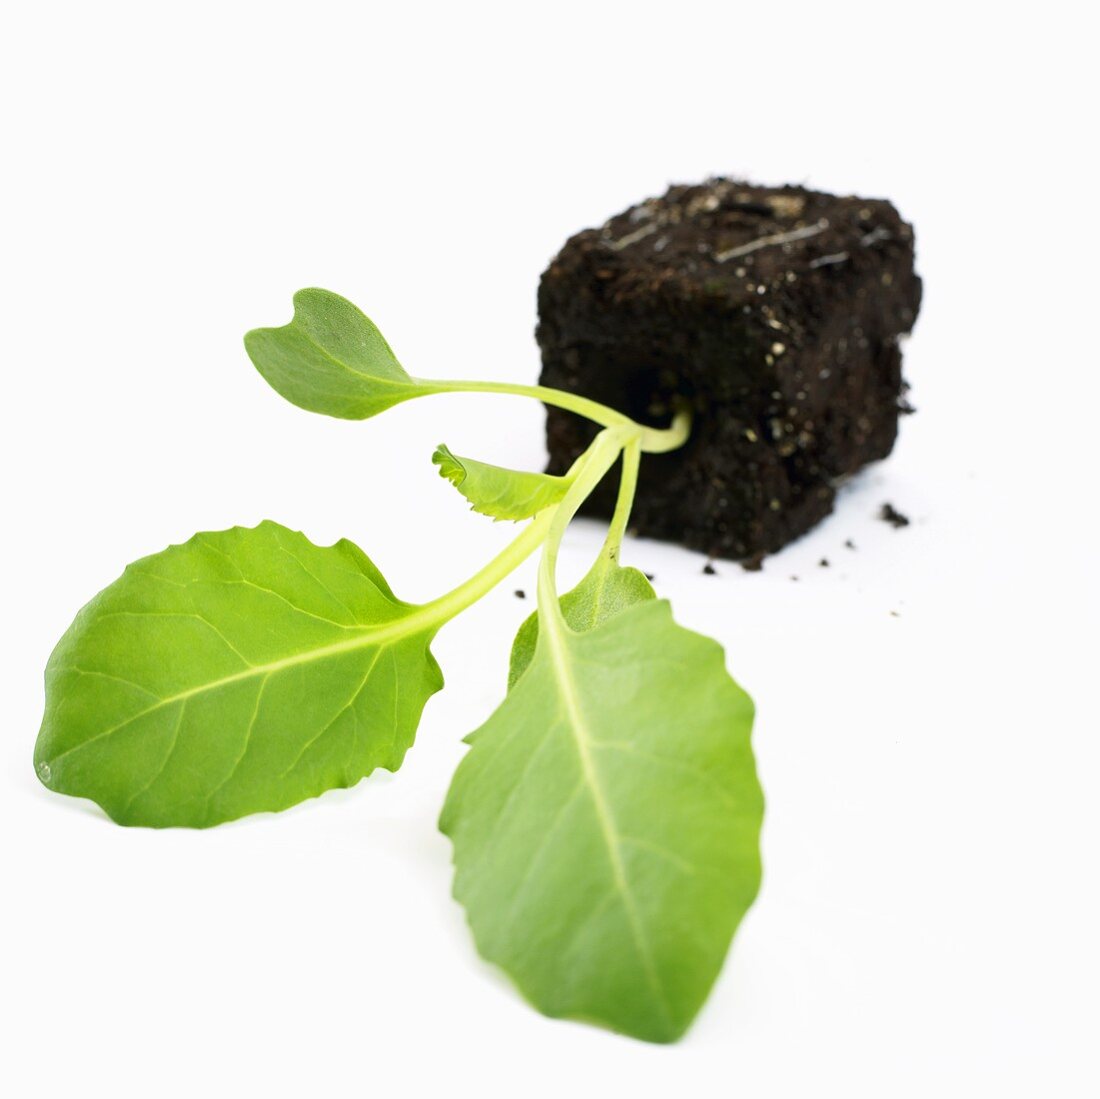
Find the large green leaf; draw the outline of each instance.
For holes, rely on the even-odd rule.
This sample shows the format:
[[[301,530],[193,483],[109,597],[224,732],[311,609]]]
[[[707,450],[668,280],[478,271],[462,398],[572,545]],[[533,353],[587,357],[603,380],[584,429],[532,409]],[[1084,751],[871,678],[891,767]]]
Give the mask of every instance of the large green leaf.
[[[378,766],[395,771],[412,743],[424,704],[443,682],[429,646],[440,622],[394,596],[374,564],[350,541],[323,548],[272,521],[253,528],[206,533],[137,562],[83,608],[54,651],[46,669],[46,711],[34,754],[38,775],[51,790],[96,800],[116,822],[135,825],[205,827],[258,811],[282,809],[332,788],[351,786]]]
[[[454,455],[447,446],[440,444],[433,453],[432,460],[439,468],[441,476],[450,481],[471,504],[472,510],[495,519],[519,520],[531,517],[548,507],[560,502],[571,484],[571,478],[513,470]]]
[[[656,598],[654,590],[643,573],[631,567],[621,567],[604,551],[579,584],[559,599],[562,613],[568,627],[577,632],[586,632],[636,603],[648,601]],[[510,655],[508,685],[510,690],[530,663],[536,650],[539,631],[539,613],[535,611],[522,623],[514,641]]]
[[[759,836],[763,807],[750,743],[753,703],[727,674],[720,645],[673,623],[667,601],[646,600],[629,607],[584,634],[544,621],[534,657],[490,719],[468,739],[472,745],[453,779],[439,826],[454,841],[455,897],[464,905],[480,953],[509,973],[532,1003],[546,1014],[593,1022],[651,1041],[673,1041],[685,1032],[719,973],[733,933],[757,893],[760,877]]]
[[[407,375],[379,330],[355,305],[335,293],[321,289],[304,289],[295,294],[293,320],[283,327],[254,329],[245,335],[245,347],[255,366],[274,389],[291,402],[307,410],[345,419],[366,419],[401,402],[431,392],[430,388]]]

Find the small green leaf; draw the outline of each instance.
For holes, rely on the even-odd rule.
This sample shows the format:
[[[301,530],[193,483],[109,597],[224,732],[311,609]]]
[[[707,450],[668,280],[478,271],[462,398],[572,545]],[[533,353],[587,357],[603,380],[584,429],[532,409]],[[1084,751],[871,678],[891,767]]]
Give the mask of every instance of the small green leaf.
[[[116,822],[132,825],[205,827],[255,812],[280,810],[332,788],[352,786],[378,766],[396,771],[412,743],[424,703],[443,683],[429,646],[441,621],[395,598],[384,578],[361,550],[346,540],[324,548],[277,524],[266,521],[255,528],[206,533],[137,562],[82,609],[53,652],[46,670],[46,709],[34,756],[39,778],[52,790],[97,801]]]
[[[450,481],[471,504],[472,510],[495,519],[520,520],[529,518],[562,499],[572,482],[569,478],[513,470],[456,456],[442,443],[432,455],[432,462],[439,466],[441,476]]]
[[[601,553],[595,564],[576,587],[560,598],[560,605],[566,624],[577,633],[588,631],[634,604],[655,599],[655,592],[643,573],[631,567],[621,567],[605,553]],[[509,691],[528,666],[535,653],[539,630],[539,615],[535,610],[521,625],[512,646],[509,665],[508,686]]]
[[[294,295],[294,317],[289,324],[276,328],[259,328],[246,333],[245,346],[250,359],[269,384],[287,400],[309,411],[346,419],[366,419],[403,401],[430,393],[432,388],[411,378],[399,363],[380,331],[355,305],[335,293],[321,289],[303,289]]]
[[[642,1039],[667,1043],[684,1034],[720,971],[732,934],[757,893],[760,877],[759,837],[763,808],[750,742],[753,703],[727,674],[720,645],[673,623],[667,601],[643,600],[581,634],[545,621],[534,657],[496,712],[475,732],[449,792],[439,826],[454,842],[455,896],[465,907],[479,952],[506,971],[535,1006],[548,1015],[597,1023]]]

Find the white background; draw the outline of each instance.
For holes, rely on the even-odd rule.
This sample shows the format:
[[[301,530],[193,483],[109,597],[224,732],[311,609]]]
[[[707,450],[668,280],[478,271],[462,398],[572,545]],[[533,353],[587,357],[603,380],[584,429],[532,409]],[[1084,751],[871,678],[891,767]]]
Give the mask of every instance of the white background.
[[[3,121],[3,737],[0,746],[0,1082],[8,1096],[554,1095],[713,1096],[1097,1095],[1097,889],[1096,270],[1094,37],[1064,3],[550,4],[30,4],[6,19],[0,38]],[[540,408],[509,398],[433,398],[359,425],[313,417],[281,401],[251,369],[240,344],[247,327],[285,322],[298,286],[326,285],[364,306],[414,374],[535,380],[534,295],[539,272],[567,236],[668,185],[714,172],[892,198],[916,227],[926,302],[905,362],[919,414],[904,421],[896,453],[843,492],[834,516],[755,575],[661,544],[631,543],[626,558],[653,573],[681,622],[717,637],[758,704],[757,753],[767,796],[764,885],[707,1008],[680,1046],[656,1047],[539,1016],[475,956],[460,909],[449,899],[450,849],[434,825],[461,743],[501,697],[510,636],[529,607],[511,594],[533,583],[531,566],[442,633],[436,647],[449,687],[432,701],[404,769],[285,812],[203,832],[126,830],[38,785],[31,766],[47,655],[79,606],[135,558],[204,530],[274,518],[326,543],[345,535],[365,547],[405,599],[428,599],[473,572],[513,531],[470,515],[427,461],[434,445],[534,469],[544,461]],[[563,584],[580,574],[599,542],[599,527],[580,523],[563,554]],[[873,517],[887,499],[914,519],[898,532]]]

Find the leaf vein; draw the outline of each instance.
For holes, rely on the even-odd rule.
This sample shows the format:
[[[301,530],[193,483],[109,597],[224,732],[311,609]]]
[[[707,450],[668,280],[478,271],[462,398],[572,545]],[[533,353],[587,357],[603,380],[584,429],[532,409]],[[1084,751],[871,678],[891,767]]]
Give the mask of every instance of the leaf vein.
[[[83,676],[99,678],[120,683],[133,688],[159,701],[163,697],[134,681],[107,673],[83,668],[76,665],[68,665],[62,667],[59,671],[71,671]]]
[[[662,845],[643,838],[624,834],[620,836],[620,843],[651,853],[676,866],[691,876],[710,875],[722,877],[721,873],[716,869],[697,864],[683,857]]]
[[[206,798],[205,811],[208,812],[213,799],[235,776],[249,749],[255,725],[258,718],[262,697],[270,676],[269,672],[261,679],[253,709],[245,734],[243,745],[239,754],[227,776],[210,791]]]
[[[168,750],[161,764],[151,779],[128,799],[119,816],[125,816],[139,796],[148,791],[165,772],[169,762],[177,747],[184,714],[188,700],[184,700],[181,705]]]
[[[598,750],[604,749],[626,753],[655,763],[661,766],[678,770],[691,775],[707,786],[714,794],[718,796],[729,806],[735,809],[741,808],[731,794],[717,782],[712,774],[677,757],[656,753],[640,748],[632,742],[621,740],[596,740],[593,746]]]
[[[551,742],[555,727],[554,723],[549,723],[546,730],[535,745],[519,775],[513,783],[504,801],[493,816],[493,829],[489,841],[474,866],[483,866],[499,845],[508,838],[503,825],[509,810],[516,802],[522,786],[546,746]],[[517,723],[516,729],[524,727]],[[498,752],[504,747],[500,745]],[[510,735],[507,740],[512,740]]]
[[[347,701],[319,731],[304,744],[295,758],[290,764],[278,777],[283,778],[296,768],[306,753],[338,720],[358,699],[366,685],[374,668],[386,646],[379,646],[368,665],[367,669],[352,695]]]
[[[275,537],[278,548],[295,562],[306,576],[325,592],[340,608],[346,612],[353,624],[360,624],[354,612],[313,572],[307,566],[294,552],[285,545],[280,531],[275,531]]]
[[[96,616],[96,621],[117,617],[149,617],[184,618],[197,620],[208,628],[247,666],[251,667],[255,666],[238,650],[219,628],[202,615],[195,612],[172,611],[134,610],[117,610],[104,612]]]
[[[583,777],[558,808],[538,843],[529,856],[526,870],[513,891],[511,903],[502,923],[500,933],[502,939],[506,937],[519,913],[525,890],[533,879],[536,872],[566,814],[586,788]]]

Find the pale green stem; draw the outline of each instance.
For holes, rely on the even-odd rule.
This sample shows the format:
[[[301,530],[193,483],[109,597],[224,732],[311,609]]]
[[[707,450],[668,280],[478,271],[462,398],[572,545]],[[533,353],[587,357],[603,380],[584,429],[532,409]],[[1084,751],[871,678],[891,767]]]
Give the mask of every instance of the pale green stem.
[[[641,455],[643,448],[641,439],[634,439],[626,443],[623,452],[623,465],[618,496],[602,551],[601,557],[613,563],[617,563],[636,492]],[[666,433],[669,451],[685,443],[690,431],[691,421],[690,413],[681,409],[676,415],[671,426]]]
[[[689,438],[692,424],[692,415],[688,408],[680,408],[674,415],[672,423],[668,429],[657,429],[641,427],[640,450],[644,453],[658,454],[673,451],[684,445]]]
[[[602,552],[612,562],[617,562],[636,491],[641,453],[640,440],[634,439],[627,443],[622,452],[623,465],[618,496]]]
[[[437,393],[490,393],[523,396],[576,413],[605,427],[616,426],[633,428],[640,432],[641,450],[646,453],[661,453],[678,448],[686,441],[690,430],[690,414],[678,411],[669,429],[657,429],[638,424],[629,417],[600,403],[576,394],[548,387],[499,382],[461,381],[439,381],[427,379],[415,379],[416,384]]]
[[[479,600],[513,571],[545,541],[555,514],[561,505],[557,504],[540,511],[517,537],[484,567],[457,587],[421,607],[418,614],[442,623],[453,618]],[[572,482],[586,465],[600,437],[578,458],[562,478]]]
[[[420,611],[441,624],[453,618],[479,600],[513,571],[543,543],[551,527],[552,521],[560,505],[556,505],[540,512],[508,546],[473,576],[452,590],[423,606]]]
[[[625,456],[620,492],[604,549],[613,560],[617,557],[635,493],[641,451],[659,453],[684,445],[690,429],[690,414],[678,412],[668,430],[644,428],[624,416],[588,400],[543,387],[513,386],[503,383],[425,383],[442,391],[477,391],[515,393],[551,402],[546,394],[573,401],[572,411],[588,405],[615,419],[596,438],[565,475],[572,483],[561,503],[541,511],[509,545],[476,574],[452,590],[422,606],[416,616],[443,624],[475,603],[511,573],[544,542],[546,547],[540,568],[538,594],[540,609],[557,617],[563,626],[554,577],[558,551],[564,531],[577,511],[621,453]]]
[[[545,542],[538,580],[538,604],[540,615],[557,628],[566,629],[558,599],[555,577],[558,552],[565,530],[576,512],[617,459],[624,446],[636,440],[640,429],[616,426],[607,428],[598,435],[583,458],[583,463],[577,471],[572,485],[555,511]]]

